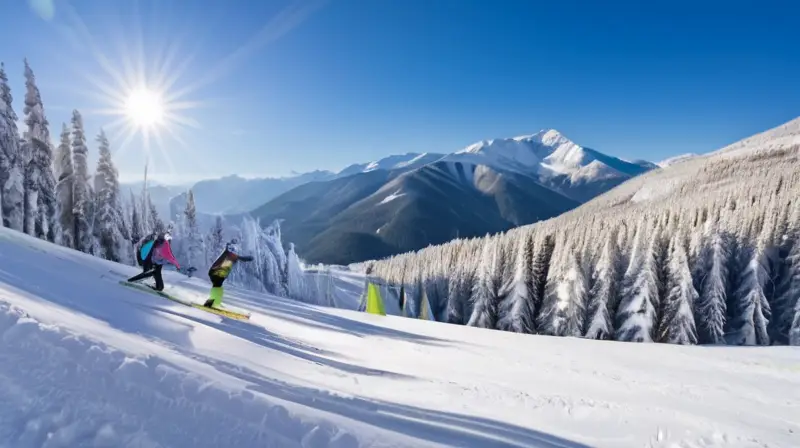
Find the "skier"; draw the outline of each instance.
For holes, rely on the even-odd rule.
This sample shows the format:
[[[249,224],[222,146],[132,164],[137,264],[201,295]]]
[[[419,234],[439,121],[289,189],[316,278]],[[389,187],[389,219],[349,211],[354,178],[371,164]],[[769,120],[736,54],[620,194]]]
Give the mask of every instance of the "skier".
[[[224,251],[215,261],[210,268],[208,274],[212,284],[209,299],[205,302],[204,306],[214,308],[218,308],[222,301],[223,293],[222,285],[236,262],[241,261],[248,262],[253,260],[253,256],[244,256],[238,254],[238,242],[234,237],[226,246]]]
[[[162,291],[164,287],[161,271],[164,264],[169,263],[180,269],[180,266],[172,253],[170,241],[172,240],[171,234],[167,232],[160,235],[151,234],[147,236],[140,242],[140,246],[137,255],[137,260],[141,259],[141,264],[143,272],[127,280],[129,282],[136,282],[152,276],[156,282],[153,288],[157,291]]]

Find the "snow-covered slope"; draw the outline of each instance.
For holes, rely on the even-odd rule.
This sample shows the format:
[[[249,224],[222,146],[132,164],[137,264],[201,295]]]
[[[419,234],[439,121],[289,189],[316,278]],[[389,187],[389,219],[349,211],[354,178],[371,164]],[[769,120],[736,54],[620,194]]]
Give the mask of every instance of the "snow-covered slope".
[[[742,140],[725,147],[712,154],[717,155],[723,155],[727,157],[743,155],[758,150],[768,150],[785,149],[800,145],[800,116],[784,124]]]
[[[717,150],[699,155],[687,154],[660,162],[662,169],[646,173],[607,193],[591,203],[585,204],[584,208],[608,209],[610,203],[623,204],[629,199],[633,203],[655,200],[662,200],[683,189],[695,192],[698,196],[706,198],[712,195],[714,189],[729,188],[736,185],[736,175],[723,182],[719,178],[730,176],[729,168],[716,173],[713,166],[732,163],[736,160],[746,161],[748,157],[773,154],[777,164],[779,159],[787,159],[779,163],[788,163],[792,168],[796,163],[790,154],[777,154],[776,152],[800,148],[800,117],[776,127],[736,142]]]
[[[226,288],[230,305],[252,310],[252,322],[232,321],[118,285],[119,274],[132,274],[134,270],[0,228],[0,422],[0,446],[20,447],[132,446],[205,447],[415,447],[438,446],[477,447],[787,447],[800,445],[800,423],[796,417],[800,400],[800,353],[791,347],[741,348],[627,344],[525,335],[324,308]],[[167,272],[170,293],[201,301],[208,283]]]
[[[698,157],[699,155],[695,153],[686,153],[663,160],[657,163],[658,167],[664,168],[682,162]]]

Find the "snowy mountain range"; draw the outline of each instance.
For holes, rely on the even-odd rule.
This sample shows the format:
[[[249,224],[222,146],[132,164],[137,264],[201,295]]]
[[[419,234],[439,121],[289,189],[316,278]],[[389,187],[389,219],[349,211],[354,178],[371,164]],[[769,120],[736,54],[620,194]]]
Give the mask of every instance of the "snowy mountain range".
[[[192,189],[195,195],[197,211],[202,215],[237,214],[249,212],[281,194],[306,183],[331,180],[356,174],[380,170],[393,170],[414,169],[441,158],[442,154],[416,153],[408,153],[401,155],[392,155],[372,162],[353,164],[337,172],[320,170],[304,173],[294,173],[290,176],[275,178],[246,178],[236,175],[225,176],[220,178],[202,180],[193,184],[177,185],[164,185],[157,182],[151,182],[148,189],[151,201],[162,216],[173,215],[176,210],[180,210],[188,189]],[[130,190],[138,197],[141,192],[143,183],[139,181],[120,185],[123,192]]]
[[[635,176],[655,168],[655,164],[640,161],[628,162],[576,144],[555,130],[549,129],[529,136],[482,141],[450,154],[416,156],[404,164],[396,157],[386,164],[377,163],[370,166],[391,166],[387,169],[360,169],[359,173],[322,182],[307,183],[280,195],[251,213],[265,221],[280,219],[285,221],[283,228],[286,239],[296,244],[298,252],[308,261],[345,264],[417,249],[459,237],[471,237],[505,230],[559,215]]]

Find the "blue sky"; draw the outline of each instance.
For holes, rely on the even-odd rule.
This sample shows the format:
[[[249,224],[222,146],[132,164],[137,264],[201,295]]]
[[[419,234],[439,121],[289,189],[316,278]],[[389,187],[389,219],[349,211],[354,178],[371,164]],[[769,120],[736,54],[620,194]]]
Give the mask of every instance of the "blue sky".
[[[22,59],[27,56],[36,75],[54,140],[75,107],[83,112],[90,137],[117,118],[98,113],[119,106],[129,90],[112,75],[114,71],[131,80],[137,72],[145,73],[147,84],[154,89],[159,74],[177,78],[165,95],[186,91],[178,100],[183,126],[170,125],[178,140],[162,129],[163,145],[151,140],[149,153],[139,133],[122,149],[124,126],[108,130],[123,180],[139,177],[148,152],[155,176],[170,182],[228,175],[282,175],[319,169],[340,169],[349,164],[405,152],[451,152],[479,140],[527,134],[554,127],[578,143],[624,158],[658,160],[686,152],[706,152],[800,116],[800,90],[796,85],[800,64],[795,18],[800,11],[790,1],[744,5],[734,2],[646,2],[421,0],[173,1],[20,0],[4,4],[0,24],[0,56],[10,77],[17,113],[22,116]],[[171,49],[177,49],[168,68],[163,63]]]

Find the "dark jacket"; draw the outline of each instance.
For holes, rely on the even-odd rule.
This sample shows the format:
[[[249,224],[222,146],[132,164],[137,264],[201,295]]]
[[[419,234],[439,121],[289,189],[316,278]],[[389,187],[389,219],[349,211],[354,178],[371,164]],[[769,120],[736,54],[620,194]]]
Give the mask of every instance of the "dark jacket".
[[[253,260],[253,256],[241,256],[232,251],[231,251],[226,248],[220,256],[215,261],[211,266],[208,273],[210,277],[227,278],[231,270],[236,262],[241,261],[249,262]]]

